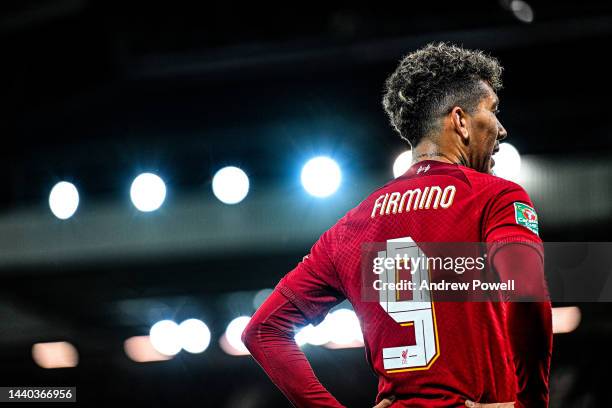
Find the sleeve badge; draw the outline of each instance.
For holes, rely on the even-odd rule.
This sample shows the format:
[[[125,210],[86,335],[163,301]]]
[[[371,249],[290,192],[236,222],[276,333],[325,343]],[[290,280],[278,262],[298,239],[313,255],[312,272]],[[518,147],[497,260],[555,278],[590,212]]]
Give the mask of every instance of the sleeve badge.
[[[525,227],[537,235],[539,235],[538,218],[536,211],[531,207],[523,203],[518,202],[514,202],[515,218],[517,224]]]

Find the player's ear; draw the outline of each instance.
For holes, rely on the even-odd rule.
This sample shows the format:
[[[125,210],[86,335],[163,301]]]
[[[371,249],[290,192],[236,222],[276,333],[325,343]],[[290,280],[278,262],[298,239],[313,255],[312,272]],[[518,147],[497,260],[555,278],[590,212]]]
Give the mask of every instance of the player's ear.
[[[453,128],[457,134],[461,137],[464,143],[467,143],[469,135],[467,124],[467,115],[465,111],[459,106],[455,106],[451,111],[450,116],[451,114],[451,121]]]

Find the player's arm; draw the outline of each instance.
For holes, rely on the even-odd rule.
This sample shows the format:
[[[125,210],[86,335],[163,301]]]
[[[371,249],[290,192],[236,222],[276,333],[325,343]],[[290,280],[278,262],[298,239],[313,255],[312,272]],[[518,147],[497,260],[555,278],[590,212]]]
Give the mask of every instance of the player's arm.
[[[517,400],[519,407],[548,407],[549,391],[548,383],[552,344],[552,322],[550,301],[543,301],[546,290],[543,261],[540,253],[532,247],[520,244],[509,244],[499,249],[494,256],[493,262],[495,269],[502,280],[513,279],[518,283],[518,289],[523,291],[518,293],[516,298],[507,303],[507,330],[512,350],[518,385]]]
[[[245,345],[273,382],[296,407],[343,407],[340,403],[324,388],[315,375],[307,359],[294,340],[294,328],[303,326],[308,323],[302,312],[289,301],[277,288],[258,310],[243,333],[242,338]]]
[[[295,329],[311,323],[316,324],[322,320],[330,309],[344,299],[332,260],[331,253],[335,247],[332,229],[323,235],[313,247],[310,254],[292,271],[281,280],[272,294],[258,310],[243,333],[243,342],[273,382],[296,407],[343,407],[323,386],[316,377],[307,359],[294,340]]]
[[[517,407],[548,407],[549,389],[548,383],[552,346],[552,329],[551,306],[549,301],[544,272],[544,257],[542,243],[538,235],[537,216],[525,191],[517,185],[511,184],[501,191],[488,211],[484,234],[489,247],[490,261],[500,280],[514,279],[516,290],[507,304],[507,317],[506,321],[508,338],[512,352],[517,378]]]

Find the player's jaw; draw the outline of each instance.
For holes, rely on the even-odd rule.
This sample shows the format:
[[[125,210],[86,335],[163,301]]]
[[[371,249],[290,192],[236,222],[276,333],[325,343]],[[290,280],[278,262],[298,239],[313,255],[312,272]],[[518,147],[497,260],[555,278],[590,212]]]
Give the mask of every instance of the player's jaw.
[[[489,169],[489,173],[491,173],[493,168],[495,165],[495,160],[494,156],[499,150],[499,142],[498,140],[495,144],[491,154],[490,161],[489,159],[490,164]]]
[[[492,171],[495,165],[495,155],[499,152],[500,148],[499,146],[500,142],[505,137],[501,137],[498,135],[496,137],[491,150],[488,156],[488,162],[489,164],[487,173],[492,173]]]
[[[488,173],[491,173],[493,168],[495,165],[495,160],[494,158],[495,154],[499,152],[500,148],[499,143],[507,137],[507,133],[505,129],[496,117],[498,127],[498,131],[494,142],[489,161],[490,164]]]
[[[491,89],[487,96],[482,99],[477,110],[470,118],[470,130],[469,135],[471,148],[469,165],[476,170],[485,173],[491,173],[495,163],[493,156],[499,149],[499,142],[507,137],[506,130],[501,124],[496,115],[498,100],[494,92]]]
[[[497,120],[492,120],[486,112],[478,112],[473,116],[470,134],[469,149],[468,155],[469,157],[468,166],[480,172],[487,173],[491,173],[494,163],[493,155],[499,148],[500,133],[496,124]]]

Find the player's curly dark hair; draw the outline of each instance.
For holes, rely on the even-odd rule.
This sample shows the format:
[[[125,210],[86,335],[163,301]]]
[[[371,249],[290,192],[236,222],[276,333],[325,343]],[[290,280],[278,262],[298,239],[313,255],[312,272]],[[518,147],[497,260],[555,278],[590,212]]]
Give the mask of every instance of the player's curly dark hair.
[[[438,128],[440,117],[448,113],[455,106],[459,106],[470,113],[474,111],[485,92],[480,80],[488,82],[495,92],[502,87],[501,75],[502,68],[497,60],[481,51],[465,49],[461,47],[445,43],[434,43],[409,54],[403,58],[395,71],[386,79],[383,105],[392,125],[400,135],[414,147],[425,136],[434,133]]]

